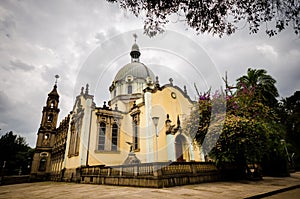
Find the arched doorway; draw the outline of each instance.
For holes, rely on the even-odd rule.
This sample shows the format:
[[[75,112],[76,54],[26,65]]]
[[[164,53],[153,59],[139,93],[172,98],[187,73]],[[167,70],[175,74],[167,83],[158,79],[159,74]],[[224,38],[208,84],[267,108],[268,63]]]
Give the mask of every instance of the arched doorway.
[[[180,135],[176,136],[175,141],[175,149],[177,162],[184,162],[188,161],[189,155],[187,148],[187,144],[186,139],[183,135],[179,134]]]

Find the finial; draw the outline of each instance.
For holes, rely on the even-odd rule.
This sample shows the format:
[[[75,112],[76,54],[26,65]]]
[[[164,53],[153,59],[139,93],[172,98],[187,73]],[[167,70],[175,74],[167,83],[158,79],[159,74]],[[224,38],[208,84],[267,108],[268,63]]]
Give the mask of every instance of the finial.
[[[187,94],[187,89],[185,84],[184,87],[184,93]]]
[[[104,101],[103,108],[107,108],[106,103],[106,101]]]
[[[177,117],[177,126],[180,127],[180,123],[179,114]]]
[[[136,42],[137,37],[138,37],[136,33],[133,34],[134,40],[135,44]]]
[[[81,87],[81,93],[79,94],[83,94],[84,92],[84,87]]]
[[[156,76],[156,84],[159,84],[159,78],[160,77]]]
[[[173,85],[173,79],[171,78],[168,80],[170,81],[170,85],[174,86]]]
[[[86,84],[86,87],[85,94],[88,95],[89,89],[89,84]]]
[[[57,81],[59,77],[59,75],[55,75],[56,80],[55,81],[55,85],[57,85]]]

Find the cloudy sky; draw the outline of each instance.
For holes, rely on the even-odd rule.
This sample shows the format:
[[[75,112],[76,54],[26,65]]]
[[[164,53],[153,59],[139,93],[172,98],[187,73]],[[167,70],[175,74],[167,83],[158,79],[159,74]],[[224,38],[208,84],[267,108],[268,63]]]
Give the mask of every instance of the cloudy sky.
[[[172,19],[165,34],[152,39],[142,35],[143,19],[134,17],[129,13],[119,10],[117,5],[101,1],[66,0],[60,1],[24,1],[2,0],[0,4],[0,128],[1,136],[10,130],[25,137],[30,146],[35,147],[36,134],[41,120],[41,111],[46,102],[47,94],[51,91],[55,81],[54,75],[59,74],[58,89],[60,96],[60,119],[64,118],[72,109],[74,99],[80,91],[80,86],[90,83],[90,93],[95,95],[95,101],[98,106],[102,105],[103,101],[109,99],[108,88],[113,80],[114,76],[121,67],[130,61],[128,54],[133,43],[132,33],[138,33],[137,41],[142,52],[141,61],[150,67],[155,74],[159,76],[161,84],[168,83],[168,78],[172,77],[175,84],[180,86],[187,85],[190,96],[195,98],[194,81],[202,92],[211,86],[216,87],[221,86],[221,78],[227,70],[229,81],[233,84],[237,78],[246,73],[248,67],[266,69],[277,81],[276,85],[280,94],[280,98],[292,95],[295,91],[300,89],[300,41],[290,28],[275,37],[269,38],[263,31],[255,35],[249,35],[247,28],[243,28],[233,35],[221,37],[204,34],[198,35],[183,23],[176,23]]]

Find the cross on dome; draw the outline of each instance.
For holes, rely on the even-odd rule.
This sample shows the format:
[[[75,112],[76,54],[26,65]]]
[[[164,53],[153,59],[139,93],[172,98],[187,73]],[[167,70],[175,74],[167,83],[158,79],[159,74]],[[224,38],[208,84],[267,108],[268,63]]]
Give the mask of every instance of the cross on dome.
[[[133,34],[134,40],[135,44],[136,42],[137,37],[138,37],[136,33]]]
[[[57,84],[58,79],[60,76],[59,75],[55,75],[55,80],[56,78],[55,83],[56,86]]]

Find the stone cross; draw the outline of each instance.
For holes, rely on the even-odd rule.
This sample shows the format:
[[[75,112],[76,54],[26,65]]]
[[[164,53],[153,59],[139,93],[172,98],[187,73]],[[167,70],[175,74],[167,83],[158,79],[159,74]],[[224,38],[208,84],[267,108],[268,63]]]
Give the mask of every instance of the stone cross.
[[[56,81],[55,80],[55,85],[57,85],[57,81],[59,77],[59,75],[55,75]]]
[[[135,43],[136,43],[136,41],[137,37],[138,37],[136,33],[133,34],[133,35]]]

